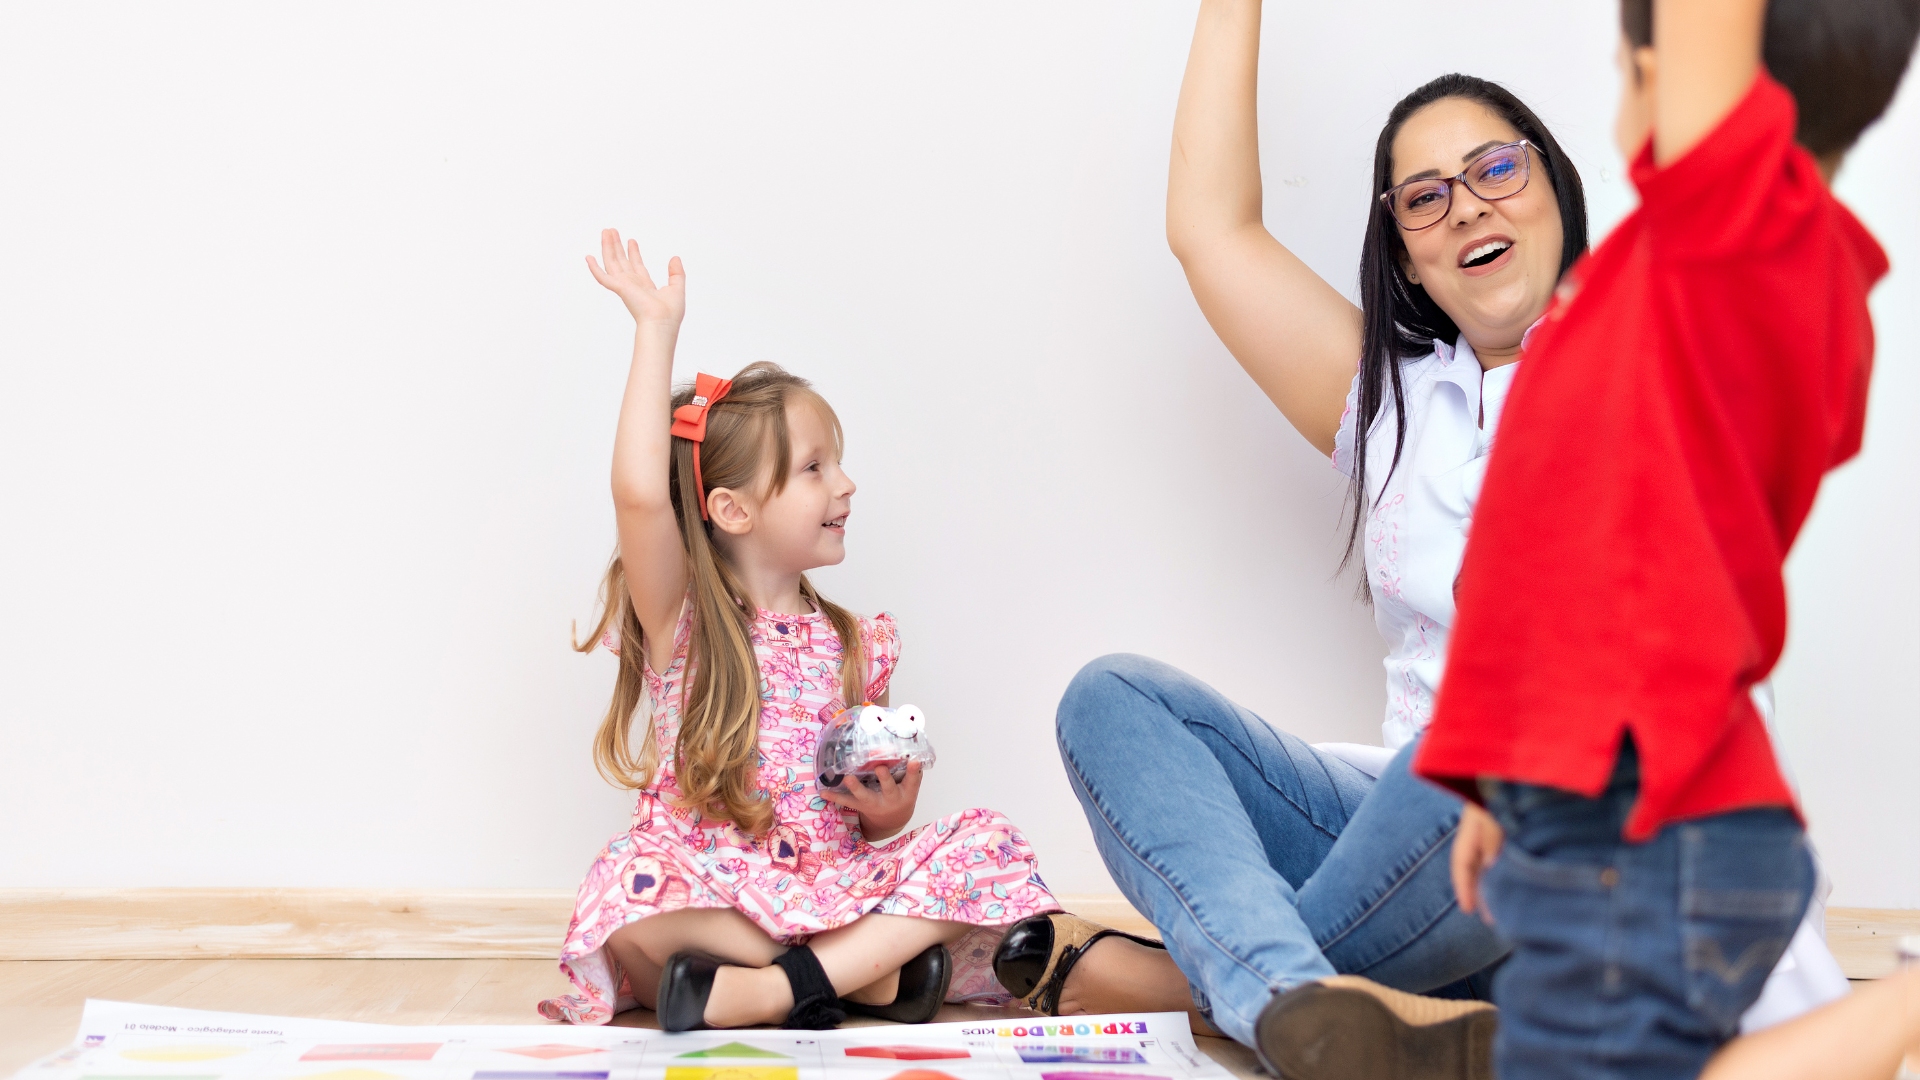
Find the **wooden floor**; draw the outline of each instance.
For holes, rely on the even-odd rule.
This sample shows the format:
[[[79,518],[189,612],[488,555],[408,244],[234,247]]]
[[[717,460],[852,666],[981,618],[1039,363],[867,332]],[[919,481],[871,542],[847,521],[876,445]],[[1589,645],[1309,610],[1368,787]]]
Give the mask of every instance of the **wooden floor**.
[[[568,984],[551,959],[176,959],[160,960],[0,961],[0,1077],[7,1077],[31,1061],[65,1046],[74,1038],[85,999],[94,998],[223,1011],[398,1024],[543,1024],[533,1007],[538,1000],[567,992]],[[1252,1052],[1225,1039],[1196,1037],[1202,1049],[1242,1078],[1256,1075]],[[1032,1015],[1023,1011],[949,1005],[940,1021],[982,1020]],[[616,1016],[615,1025],[656,1027],[652,1012],[639,1010]]]

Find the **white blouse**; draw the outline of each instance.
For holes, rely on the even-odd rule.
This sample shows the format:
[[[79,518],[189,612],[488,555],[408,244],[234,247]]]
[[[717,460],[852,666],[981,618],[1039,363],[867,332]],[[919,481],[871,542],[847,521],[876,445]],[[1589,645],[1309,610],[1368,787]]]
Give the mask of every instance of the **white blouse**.
[[[1519,363],[1483,371],[1464,336],[1453,347],[1436,340],[1432,353],[1401,368],[1408,427],[1399,465],[1388,475],[1394,455],[1395,427],[1390,403],[1375,422],[1368,450],[1368,509],[1361,540],[1378,628],[1388,644],[1384,750],[1352,744],[1317,744],[1319,748],[1374,776],[1430,722],[1455,611],[1453,591],[1503,405]],[[1850,985],[1824,940],[1824,902],[1831,887],[1822,871],[1813,903],[1758,999],[1742,1017],[1742,1032],[1759,1031],[1845,995]],[[1352,477],[1359,379],[1356,374],[1336,438],[1333,466]],[[1771,688],[1763,683],[1754,688],[1755,701],[1770,728],[1773,714]]]
[[[1395,426],[1390,405],[1375,421],[1368,446],[1368,508],[1360,541],[1378,628],[1390,648],[1386,658],[1387,700],[1382,739],[1391,751],[1408,744],[1429,722],[1446,659],[1447,640],[1455,613],[1453,587],[1462,563],[1471,516],[1477,502],[1501,412],[1518,363],[1483,371],[1471,347],[1463,336],[1452,346],[1436,339],[1433,352],[1402,367],[1402,391],[1408,426],[1398,466],[1393,466]],[[1336,438],[1333,465],[1352,477],[1360,376],[1356,374]]]

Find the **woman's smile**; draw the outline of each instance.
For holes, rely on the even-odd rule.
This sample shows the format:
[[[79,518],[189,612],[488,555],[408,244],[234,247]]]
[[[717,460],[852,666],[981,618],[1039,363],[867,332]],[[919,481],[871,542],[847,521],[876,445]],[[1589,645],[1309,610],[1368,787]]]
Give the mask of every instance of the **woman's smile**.
[[[1458,261],[1459,268],[1463,274],[1476,277],[1490,274],[1510,263],[1517,244],[1511,237],[1496,234],[1468,242],[1461,249]]]

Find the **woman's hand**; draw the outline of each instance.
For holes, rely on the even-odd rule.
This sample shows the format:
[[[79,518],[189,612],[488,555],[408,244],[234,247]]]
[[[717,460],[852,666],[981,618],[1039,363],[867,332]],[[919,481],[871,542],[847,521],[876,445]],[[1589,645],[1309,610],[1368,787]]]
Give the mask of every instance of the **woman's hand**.
[[[1495,819],[1479,806],[1469,803],[1463,811],[1451,850],[1451,874],[1460,909],[1468,913],[1479,913],[1483,921],[1492,924],[1492,916],[1486,909],[1479,893],[1479,883],[1484,873],[1497,859],[1504,842],[1504,831]]]
[[[656,286],[641,258],[637,241],[629,240],[623,244],[617,230],[605,229],[602,233],[602,258],[604,269],[591,255],[585,259],[597,283],[619,295],[640,327],[676,331],[685,312],[685,276],[680,259],[676,256],[669,260],[667,282],[664,287]]]
[[[922,777],[922,766],[917,762],[909,762],[903,782],[895,783],[890,768],[882,767],[877,771],[878,791],[869,788],[856,777],[850,775],[847,794],[830,791],[821,791],[823,798],[845,808],[853,810],[859,815],[862,835],[869,843],[881,842],[897,834],[913,817]]]

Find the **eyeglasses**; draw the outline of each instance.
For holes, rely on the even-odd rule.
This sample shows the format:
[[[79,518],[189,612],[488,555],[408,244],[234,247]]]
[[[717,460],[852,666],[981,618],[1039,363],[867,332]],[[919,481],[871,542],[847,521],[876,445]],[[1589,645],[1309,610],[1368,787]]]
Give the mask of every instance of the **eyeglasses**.
[[[1460,182],[1481,200],[1496,201],[1516,195],[1526,187],[1530,172],[1530,141],[1523,140],[1494,148],[1472,161],[1465,170],[1453,177],[1417,179],[1395,186],[1379,196],[1402,229],[1417,232],[1438,223],[1450,210],[1454,181]]]

